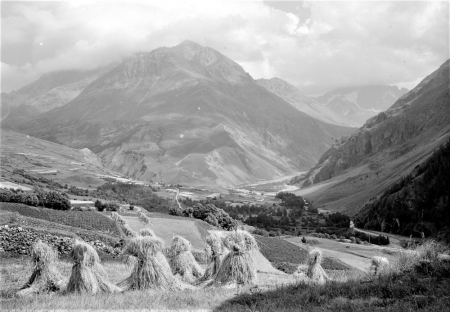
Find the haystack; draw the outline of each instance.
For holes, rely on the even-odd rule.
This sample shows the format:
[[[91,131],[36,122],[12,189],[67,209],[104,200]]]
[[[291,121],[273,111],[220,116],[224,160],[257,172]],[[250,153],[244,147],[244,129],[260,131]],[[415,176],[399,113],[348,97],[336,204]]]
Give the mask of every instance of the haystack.
[[[39,240],[32,246],[30,251],[33,264],[33,273],[27,282],[16,294],[19,296],[25,296],[42,293],[56,291],[60,291],[62,282],[61,277],[56,267],[56,262],[58,257],[56,251],[43,242]]]
[[[139,209],[138,214],[139,219],[145,224],[148,225],[152,224],[151,223],[151,221],[149,217],[141,211]]]
[[[164,251],[159,251],[158,253],[157,251],[156,257],[163,266],[165,270],[167,270],[171,271],[170,265],[169,264],[163,252]],[[157,238],[157,237],[153,230],[147,227],[148,228],[142,228],[139,232],[140,235],[142,236],[146,236],[150,237]]]
[[[230,250],[226,256],[218,272],[215,277],[214,284],[217,285],[245,285],[254,284],[257,278],[257,274],[255,265],[250,254],[251,250],[259,248],[257,243],[253,236],[246,231],[239,229],[228,234],[223,240],[224,246]]]
[[[116,223],[121,230],[124,235],[129,238],[137,237],[139,235],[133,230],[132,230],[125,219],[117,213],[116,212],[112,212],[111,215],[111,217]]]
[[[322,259],[322,254],[320,250],[318,249],[313,249],[309,254],[307,259],[307,263],[308,267],[307,269],[306,276],[314,283],[321,284],[325,284],[326,281],[330,279],[324,270],[321,265]]]
[[[374,276],[377,275],[381,275],[387,272],[389,268],[389,262],[387,259],[387,258],[379,256],[374,256],[372,259],[370,270],[373,274]]]
[[[104,269],[100,262],[100,259],[95,249],[87,243],[80,241],[75,241],[74,247],[70,255],[74,262],[72,269],[72,273],[69,280],[66,291],[68,293],[72,293],[74,292],[95,294],[99,292],[118,292],[123,291],[118,287],[110,282]]]
[[[148,228],[143,228],[139,230],[139,235],[143,236],[156,237],[156,236],[153,230],[147,227]]]
[[[206,238],[205,254],[207,258],[208,264],[204,274],[200,279],[199,282],[203,282],[210,279],[214,279],[218,272],[222,264],[228,250],[223,244],[221,238],[216,234],[212,234]]]
[[[172,272],[175,276],[178,275],[182,281],[192,284],[199,278],[203,275],[203,270],[197,262],[191,252],[191,243],[184,238],[179,236],[175,236],[172,241],[170,252],[170,259],[169,263],[172,270]]]
[[[145,289],[160,289],[167,290],[179,288],[177,282],[171,271],[169,266],[162,252],[164,245],[160,238],[147,236],[139,236],[129,241],[122,253],[136,259],[130,276],[118,285],[128,290]]]

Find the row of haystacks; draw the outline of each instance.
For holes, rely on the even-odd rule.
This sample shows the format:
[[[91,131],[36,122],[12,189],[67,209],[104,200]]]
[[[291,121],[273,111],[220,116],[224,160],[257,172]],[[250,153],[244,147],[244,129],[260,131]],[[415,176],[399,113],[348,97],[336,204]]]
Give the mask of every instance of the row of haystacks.
[[[65,236],[61,234],[52,234],[18,226],[12,227],[6,225],[4,226],[0,226],[0,247],[2,251],[26,255],[30,255],[30,248],[36,241],[40,240],[48,245],[62,255],[69,254],[73,248],[74,236]],[[106,242],[98,240],[89,240],[87,241],[98,250],[109,255],[116,256],[120,254],[120,248],[111,245],[110,242]],[[86,239],[86,237],[80,237]]]
[[[73,265],[71,275],[66,286],[63,286],[63,279],[57,269],[56,263],[58,258],[57,252],[47,244],[40,240],[34,243],[30,251],[34,266],[32,275],[28,281],[17,294],[20,296],[57,291],[63,293],[86,293],[95,294],[101,292],[120,292],[130,290],[143,290],[150,289],[171,290],[212,286],[237,285],[248,285],[256,282],[256,268],[248,252],[258,247],[254,238],[247,232],[239,230],[228,233],[224,239],[214,236],[208,237],[209,263],[205,272],[192,255],[190,242],[179,236],[174,237],[170,251],[169,260],[164,255],[164,242],[148,228],[141,230],[137,236],[128,239],[122,251],[122,255],[127,256],[127,264],[132,267],[130,276],[115,286],[109,281],[96,250],[86,242],[75,240],[70,255]]]

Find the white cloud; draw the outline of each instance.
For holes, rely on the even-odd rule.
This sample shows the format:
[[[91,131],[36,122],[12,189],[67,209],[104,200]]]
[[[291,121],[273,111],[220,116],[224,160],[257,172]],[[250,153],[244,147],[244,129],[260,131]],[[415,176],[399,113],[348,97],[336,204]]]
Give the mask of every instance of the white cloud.
[[[299,15],[288,8],[280,10],[259,1],[140,1],[106,2],[77,1],[41,3],[2,2],[2,63],[3,91],[10,91],[30,82],[46,72],[62,69],[83,68],[92,68],[116,61],[138,51],[149,51],[161,46],[173,46],[187,39],[212,47],[239,63],[255,78],[276,76],[289,81],[307,92],[322,92],[332,88],[358,84],[398,84],[410,86],[435,69],[448,58],[448,3],[426,2],[305,2],[306,11]]]

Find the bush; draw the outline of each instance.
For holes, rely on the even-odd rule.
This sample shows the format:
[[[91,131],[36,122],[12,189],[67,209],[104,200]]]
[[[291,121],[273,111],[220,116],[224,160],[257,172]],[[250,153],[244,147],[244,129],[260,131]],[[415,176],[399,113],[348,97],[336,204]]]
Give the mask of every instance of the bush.
[[[212,204],[208,204],[204,205],[198,203],[192,207],[188,207],[182,211],[182,215],[189,217],[198,219],[203,220],[208,223],[214,226],[218,226],[226,230],[234,229],[237,225],[237,221],[230,217],[228,213]]]
[[[352,236],[353,237],[350,237],[351,242],[354,244],[356,243],[356,238]]]
[[[269,233],[268,231],[263,229],[257,229],[259,228],[255,229],[254,234],[266,237],[269,237]]]
[[[338,237],[334,234],[333,234],[329,236],[331,237],[329,238],[336,240],[337,238]]]

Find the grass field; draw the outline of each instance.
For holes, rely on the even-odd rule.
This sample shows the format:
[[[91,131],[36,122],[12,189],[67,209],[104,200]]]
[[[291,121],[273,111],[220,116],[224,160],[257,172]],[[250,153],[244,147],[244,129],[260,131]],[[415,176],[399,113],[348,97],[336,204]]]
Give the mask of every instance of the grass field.
[[[292,243],[282,239],[278,239],[256,235],[255,235],[262,254],[279,269],[287,273],[291,273],[301,264],[305,263],[308,255],[308,251]],[[322,265],[325,270],[350,270],[351,268],[336,258],[328,257],[324,257]]]
[[[114,222],[106,216],[96,212],[90,211],[62,211],[38,207],[31,207],[26,205],[14,203],[2,203],[0,205],[0,210],[13,212],[17,212],[21,215],[49,221],[83,229],[103,232],[113,236],[118,236],[120,235]]]

